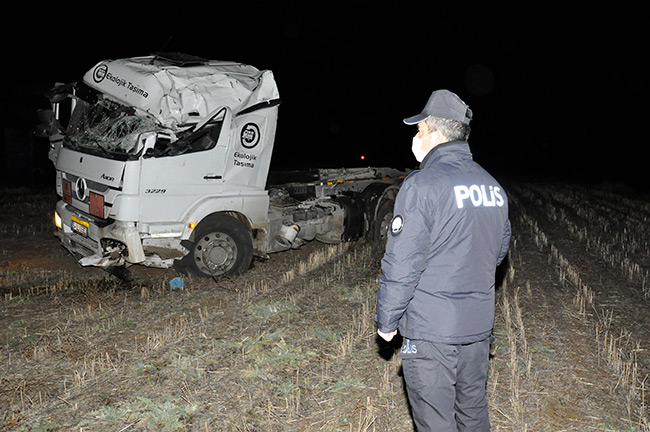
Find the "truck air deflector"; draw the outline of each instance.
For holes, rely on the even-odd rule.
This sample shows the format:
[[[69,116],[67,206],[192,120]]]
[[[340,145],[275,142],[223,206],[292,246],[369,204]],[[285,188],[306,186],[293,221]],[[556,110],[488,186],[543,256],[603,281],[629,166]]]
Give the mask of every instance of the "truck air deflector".
[[[109,94],[120,103],[137,108],[149,114],[165,127],[175,128],[179,125],[195,123],[220,107],[227,106],[235,112],[239,112],[255,105],[279,99],[279,93],[271,70],[262,71],[252,66],[234,62],[220,61],[212,61],[197,63],[181,67],[157,56],[102,61],[84,75],[84,82],[93,88],[103,93]]]

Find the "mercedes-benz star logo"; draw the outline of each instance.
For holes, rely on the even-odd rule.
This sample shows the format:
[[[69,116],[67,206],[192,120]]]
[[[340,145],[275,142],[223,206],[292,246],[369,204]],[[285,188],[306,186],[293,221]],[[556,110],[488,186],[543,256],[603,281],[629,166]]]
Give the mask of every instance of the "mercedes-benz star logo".
[[[87,187],[85,179],[81,178],[78,178],[76,182],[76,194],[77,198],[81,201],[84,201],[86,197],[86,193]]]

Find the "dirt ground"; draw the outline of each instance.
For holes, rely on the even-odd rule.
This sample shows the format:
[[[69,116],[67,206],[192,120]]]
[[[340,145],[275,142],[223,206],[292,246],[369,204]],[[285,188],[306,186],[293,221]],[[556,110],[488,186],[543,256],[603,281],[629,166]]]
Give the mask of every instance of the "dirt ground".
[[[184,289],[172,289],[169,283],[176,271],[132,267],[133,282],[125,283],[101,270],[80,267],[52,235],[51,215],[55,200],[51,195],[13,190],[0,193],[0,431],[414,431],[395,350],[400,341],[388,346],[377,339],[373,320],[381,253],[362,241],[333,246],[316,243],[255,262],[250,271],[239,278],[214,280],[184,277]],[[498,272],[497,309],[488,390],[493,431],[650,431],[645,404],[645,388],[650,365],[648,325],[650,256],[648,251],[650,206],[647,200],[602,190],[573,186],[525,183],[507,184],[514,235],[509,256]]]

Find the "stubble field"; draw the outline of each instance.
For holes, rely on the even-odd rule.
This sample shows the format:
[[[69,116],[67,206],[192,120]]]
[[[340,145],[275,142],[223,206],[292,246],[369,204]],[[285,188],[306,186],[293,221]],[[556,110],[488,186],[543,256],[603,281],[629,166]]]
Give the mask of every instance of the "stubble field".
[[[374,311],[381,253],[363,240],[332,246],[316,243],[257,262],[247,274],[233,279],[208,280],[184,277],[185,288],[173,290],[168,282],[177,275],[174,270],[133,269],[134,282],[126,284],[100,270],[80,268],[52,235],[51,215],[55,199],[51,194],[13,190],[0,193],[0,430],[18,431],[413,431],[395,345],[382,344],[375,335]],[[650,202],[610,192],[575,186],[507,182],[514,234],[509,256],[498,272],[497,305],[488,389],[492,426],[494,431],[650,431],[646,406],[647,375],[650,370],[648,315],[650,302]]]

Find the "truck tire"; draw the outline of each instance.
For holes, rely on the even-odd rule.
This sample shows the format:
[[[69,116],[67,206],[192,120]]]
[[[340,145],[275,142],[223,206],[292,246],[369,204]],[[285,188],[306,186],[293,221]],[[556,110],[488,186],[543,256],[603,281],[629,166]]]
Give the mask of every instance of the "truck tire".
[[[211,277],[239,275],[247,271],[251,265],[253,248],[251,236],[248,231],[239,221],[233,217],[223,214],[208,217],[197,227],[193,241],[190,247],[190,251],[185,259],[188,269],[194,274],[201,277]]]
[[[394,199],[384,199],[378,207],[372,228],[372,244],[378,249],[383,249],[385,248],[388,232],[393,215],[394,203]]]

